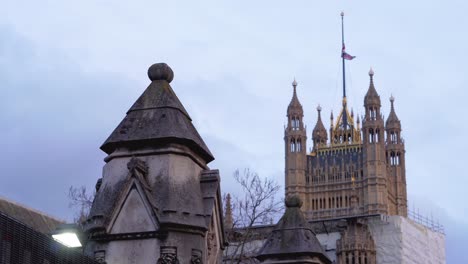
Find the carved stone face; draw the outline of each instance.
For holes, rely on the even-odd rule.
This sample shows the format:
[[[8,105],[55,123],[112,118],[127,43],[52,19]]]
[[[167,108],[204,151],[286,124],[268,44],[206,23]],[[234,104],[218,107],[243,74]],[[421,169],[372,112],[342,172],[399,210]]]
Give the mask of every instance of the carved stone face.
[[[179,262],[177,258],[177,248],[175,247],[161,247],[161,253],[160,257],[157,262],[157,264],[179,264]]]
[[[200,250],[192,249],[191,262],[191,264],[200,264],[204,263],[202,261],[202,251]]]
[[[99,263],[105,263],[105,251],[103,250],[99,250],[101,251],[96,251],[94,255],[95,260]]]
[[[162,254],[160,258],[158,260],[157,264],[178,264],[179,262],[176,255],[175,254],[171,254],[165,253],[167,254]]]

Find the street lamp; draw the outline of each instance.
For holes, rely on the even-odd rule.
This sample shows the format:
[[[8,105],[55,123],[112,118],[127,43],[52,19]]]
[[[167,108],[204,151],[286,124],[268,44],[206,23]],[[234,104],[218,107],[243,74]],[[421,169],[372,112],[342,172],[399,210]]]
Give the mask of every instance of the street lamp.
[[[75,248],[82,247],[82,243],[80,239],[82,237],[82,233],[80,229],[77,225],[73,224],[63,224],[59,226],[58,226],[56,230],[52,233],[52,238],[62,244],[66,246],[71,248]]]

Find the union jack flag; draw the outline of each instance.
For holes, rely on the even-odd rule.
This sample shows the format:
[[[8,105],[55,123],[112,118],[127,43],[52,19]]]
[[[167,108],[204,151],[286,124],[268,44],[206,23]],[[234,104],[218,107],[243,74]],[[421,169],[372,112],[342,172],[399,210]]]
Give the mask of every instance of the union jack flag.
[[[355,58],[357,56],[353,56],[347,53],[346,53],[345,49],[345,45],[343,43],[342,49],[342,53],[341,57],[347,60],[351,60]]]

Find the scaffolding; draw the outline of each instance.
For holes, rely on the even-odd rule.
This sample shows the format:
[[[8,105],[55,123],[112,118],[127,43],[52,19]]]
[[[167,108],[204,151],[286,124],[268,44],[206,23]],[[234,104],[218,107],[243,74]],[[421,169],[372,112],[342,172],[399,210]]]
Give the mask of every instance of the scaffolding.
[[[434,220],[432,213],[430,218],[427,216],[420,214],[419,209],[417,210],[413,209],[413,210],[408,209],[408,218],[412,220],[417,223],[418,223],[430,229],[431,230],[442,234],[445,235],[445,231],[444,226],[440,224],[438,220]]]

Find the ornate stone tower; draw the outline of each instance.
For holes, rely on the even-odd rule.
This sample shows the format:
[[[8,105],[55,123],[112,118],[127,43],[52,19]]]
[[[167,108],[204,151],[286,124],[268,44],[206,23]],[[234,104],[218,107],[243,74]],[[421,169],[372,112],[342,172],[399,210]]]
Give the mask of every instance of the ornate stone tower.
[[[285,148],[286,168],[285,172],[286,184],[286,195],[297,193],[304,202],[302,209],[309,220],[319,220],[381,214],[406,216],[406,182],[404,156],[405,152],[404,145],[401,135],[401,124],[395,112],[392,99],[392,105],[390,113],[385,125],[381,112],[381,101],[374,84],[374,72],[369,70],[370,84],[364,99],[364,114],[361,127],[359,116],[355,119],[354,112],[348,110],[345,92],[342,101],[342,108],[335,121],[331,114],[329,136],[326,129],[321,116],[322,107],[317,107],[318,118],[312,133],[312,139],[313,147],[310,153],[305,152],[306,131],[303,122],[303,109],[297,97],[296,90],[297,82],[293,83],[294,90],[293,97],[287,109],[288,125],[285,130]]]
[[[148,71],[151,83],[130,109],[126,116],[100,148],[109,155],[105,159],[102,179],[98,180],[96,195],[88,218],[84,226],[88,239],[84,252],[101,262],[109,264],[126,263],[220,263],[224,241],[223,220],[219,185],[220,180],[218,171],[209,169],[207,165],[214,158],[195,128],[189,115],[177,97],[170,85],[174,75],[170,67],[163,62],[151,66]]]
[[[363,196],[365,208],[364,210],[370,214],[388,213],[387,206],[387,198],[386,165],[385,153],[384,130],[384,122],[380,111],[381,105],[380,97],[375,88],[373,80],[374,73],[372,69],[369,71],[370,81],[369,88],[365,96],[364,101],[365,115],[363,121],[362,133],[363,135],[363,171],[365,176],[363,186],[364,189]]]
[[[394,105],[394,98],[392,95],[390,99],[391,105],[390,113],[386,122],[386,152],[387,174],[387,178],[389,206],[389,213],[398,215],[407,216],[407,204],[406,183],[405,160],[405,147],[404,142],[401,136],[401,124],[395,112]]]
[[[301,199],[305,199],[306,168],[306,161],[307,157],[306,152],[306,129],[303,122],[303,109],[301,104],[298,99],[296,90],[297,84],[295,79],[292,84],[293,88],[293,95],[287,110],[287,116],[288,122],[285,130],[285,134],[284,138],[285,142],[285,166],[286,180],[285,184],[286,188],[286,195],[297,194]]]
[[[376,263],[376,245],[367,220],[377,215],[392,215],[407,216],[406,176],[405,171],[405,148],[401,133],[401,125],[394,108],[394,97],[390,98],[391,106],[390,113],[385,123],[381,111],[381,101],[374,84],[374,71],[369,70],[370,84],[364,99],[364,113],[361,129],[359,115],[355,121],[353,111],[348,110],[346,94],[344,89],[341,110],[335,121],[332,113],[330,121],[329,137],[321,116],[322,107],[317,107],[318,118],[312,133],[313,149],[308,153],[296,145],[299,140],[305,146],[305,131],[303,123],[303,109],[297,98],[296,89],[297,83],[293,83],[294,91],[293,98],[288,107],[288,125],[285,131],[286,183],[286,196],[295,193],[305,202],[302,210],[309,221],[314,222],[345,220],[346,225],[340,232],[341,237],[336,244],[336,261],[340,264],[363,263]]]

